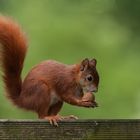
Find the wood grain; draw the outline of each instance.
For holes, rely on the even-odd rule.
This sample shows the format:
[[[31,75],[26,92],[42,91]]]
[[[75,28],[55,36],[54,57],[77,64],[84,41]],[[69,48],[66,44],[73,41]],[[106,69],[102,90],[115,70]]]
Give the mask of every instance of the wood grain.
[[[0,140],[5,140],[3,139],[12,140],[16,139],[35,140],[104,140],[102,139],[111,140],[128,140],[126,139],[133,140],[140,140],[140,120],[125,120],[127,119],[121,120],[103,120],[105,119],[99,120],[95,120],[91,119],[93,120],[83,120],[69,121],[65,121],[59,122],[59,127],[54,127],[50,125],[47,121],[39,120],[0,120]]]

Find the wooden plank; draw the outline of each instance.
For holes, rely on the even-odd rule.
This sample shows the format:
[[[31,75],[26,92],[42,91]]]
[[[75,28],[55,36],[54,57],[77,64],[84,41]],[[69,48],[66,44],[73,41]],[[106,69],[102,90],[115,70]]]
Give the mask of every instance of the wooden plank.
[[[121,120],[105,120],[101,119],[103,120],[83,120],[69,121],[65,121],[59,122],[59,127],[54,127],[50,125],[47,121],[39,120],[0,120],[0,140],[5,140],[3,139],[12,140],[16,139],[35,140],[85,140],[100,140],[104,139],[109,140],[130,140],[128,139],[135,140],[140,140],[140,120]]]

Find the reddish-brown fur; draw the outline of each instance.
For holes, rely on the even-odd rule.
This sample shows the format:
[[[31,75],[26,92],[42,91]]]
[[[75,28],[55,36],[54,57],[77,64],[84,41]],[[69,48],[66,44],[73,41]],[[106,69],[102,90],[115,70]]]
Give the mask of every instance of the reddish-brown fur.
[[[2,47],[0,50],[1,59],[1,63],[3,70],[4,76],[3,74],[3,79],[5,83],[6,88],[9,98],[12,99],[13,102],[16,103],[21,91],[22,84],[21,77],[21,73],[23,65],[24,60],[26,53],[27,48],[25,36],[24,35],[20,30],[19,26],[11,20],[7,18],[0,16],[0,43]]]
[[[79,64],[75,65],[67,65],[51,60],[45,61],[39,64],[32,69],[28,74],[22,83],[21,77],[21,73],[25,56],[26,54],[27,46],[26,40],[24,35],[17,24],[10,19],[0,16],[0,32],[1,54],[2,59],[1,61],[2,65],[2,69],[4,74],[3,78],[8,96],[13,102],[15,104],[20,107],[37,112],[40,119],[41,118],[48,119],[56,124],[57,121],[61,118],[57,115],[60,110],[62,106],[64,101],[73,105],[81,106],[86,107],[93,107],[96,105],[95,101],[83,101],[82,98],[84,93],[84,89],[89,92],[97,90],[99,81],[99,77],[96,68],[96,59],[91,60],[85,59]],[[95,80],[90,81],[86,80],[90,76]]]

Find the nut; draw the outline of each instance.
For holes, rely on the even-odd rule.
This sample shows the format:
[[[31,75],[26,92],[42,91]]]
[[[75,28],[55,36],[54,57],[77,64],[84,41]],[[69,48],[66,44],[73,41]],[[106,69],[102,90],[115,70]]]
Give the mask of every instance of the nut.
[[[94,94],[88,92],[87,94],[86,92],[82,98],[83,101],[93,101],[91,102],[95,101],[95,97]]]

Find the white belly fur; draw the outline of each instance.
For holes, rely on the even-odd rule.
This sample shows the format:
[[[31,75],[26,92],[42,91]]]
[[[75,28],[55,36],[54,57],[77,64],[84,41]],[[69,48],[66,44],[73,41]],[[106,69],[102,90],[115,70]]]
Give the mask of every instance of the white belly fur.
[[[51,95],[50,106],[54,105],[55,104],[59,101],[61,100],[59,96],[58,96],[54,90],[52,92],[51,90]]]

